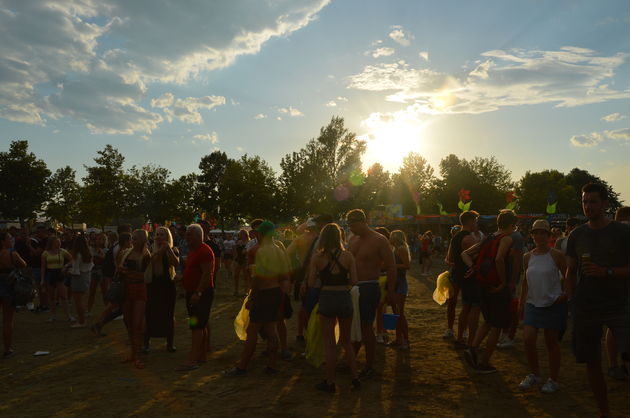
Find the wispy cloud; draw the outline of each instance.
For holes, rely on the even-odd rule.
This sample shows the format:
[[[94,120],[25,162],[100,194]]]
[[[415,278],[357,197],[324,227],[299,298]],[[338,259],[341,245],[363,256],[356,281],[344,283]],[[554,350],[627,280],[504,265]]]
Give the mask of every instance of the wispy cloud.
[[[428,51],[423,51],[419,52],[420,59],[421,57],[424,61],[428,61],[429,59],[429,55]]]
[[[239,56],[258,53],[266,42],[275,37],[286,36],[306,26],[316,18],[318,12],[328,4],[330,0],[302,0],[298,2],[252,2],[246,1],[180,3],[175,0],[163,0],[160,7],[138,7],[137,3],[113,0],[59,2],[12,1],[10,8],[0,10],[0,118],[24,123],[44,125],[48,118],[71,118],[84,124],[94,133],[150,133],[164,120],[163,116],[144,107],[141,102],[151,95],[150,87],[153,83],[170,84],[183,84],[205,72],[230,66]],[[185,104],[181,104],[189,110],[180,115],[176,113],[167,116],[198,124],[200,117]],[[172,109],[167,106],[155,108]]]
[[[325,106],[328,107],[336,107],[337,105],[337,103],[333,100],[328,101],[330,102],[325,103]]]
[[[211,133],[201,134],[194,135],[193,138],[202,141],[208,142],[214,144],[218,143],[218,135],[215,131]]]
[[[397,43],[403,46],[409,46],[414,36],[407,32],[400,25],[391,26],[393,30],[389,33],[389,37]]]
[[[256,120],[259,120],[267,118],[267,115],[262,113],[260,113],[254,116],[255,121]]]
[[[601,133],[593,132],[593,133],[581,135],[575,135],[570,138],[570,142],[573,146],[577,147],[588,148],[596,146],[601,143],[605,139]]]
[[[615,122],[626,118],[626,116],[621,114],[617,112],[605,116],[601,118],[602,121],[611,122]]]
[[[451,74],[425,68],[413,68],[404,61],[366,66],[361,73],[350,76],[348,88],[389,93],[385,100],[410,104],[416,112],[428,114],[461,113],[481,113],[493,111],[502,107],[546,103],[552,103],[559,107],[570,107],[619,99],[630,98],[630,89],[618,90],[613,88],[611,82],[615,75],[615,70],[627,61],[630,54],[620,53],[610,56],[602,56],[591,50],[574,47],[564,47],[554,51],[497,50],[485,52],[474,68],[463,73]]]
[[[395,53],[395,49],[387,47],[380,47],[382,48],[378,48],[375,50],[367,52],[374,58],[384,57],[393,55]]]
[[[610,130],[605,131],[606,136],[609,138],[619,140],[623,140],[630,141],[630,128],[624,128],[622,129],[614,130],[610,131]]]
[[[151,106],[155,108],[161,108],[169,121],[176,119],[188,123],[199,124],[203,122],[203,119],[198,110],[211,110],[226,103],[225,97],[221,96],[206,96],[197,98],[193,97],[189,97],[182,99],[175,99],[173,93],[166,93],[155,99],[151,100]]]
[[[291,106],[287,107],[289,108],[281,107],[277,109],[279,113],[285,114],[291,117],[299,117],[304,116],[303,112],[302,112],[298,109]]]

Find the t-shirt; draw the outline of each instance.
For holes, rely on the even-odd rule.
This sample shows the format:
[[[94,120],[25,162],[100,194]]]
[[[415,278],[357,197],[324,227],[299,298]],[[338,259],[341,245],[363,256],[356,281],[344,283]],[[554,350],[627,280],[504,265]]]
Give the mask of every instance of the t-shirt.
[[[619,278],[599,277],[588,276],[581,273],[582,254],[590,254],[590,258],[593,263],[606,268],[627,267],[630,261],[630,226],[612,220],[606,227],[599,229],[592,229],[586,224],[580,226],[573,230],[569,237],[567,245],[567,255],[577,260],[577,268],[578,282],[575,296],[576,310],[584,312],[609,313],[615,313],[626,310],[628,303],[626,281]]]
[[[203,243],[195,250],[189,250],[189,251],[184,270],[182,283],[185,290],[189,292],[195,291],[199,286],[202,275],[202,264],[210,262],[211,270],[209,287],[214,288],[214,271],[215,257],[211,248],[207,244]]]
[[[462,242],[464,238],[470,234],[470,231],[462,230],[457,233],[453,238],[451,242],[451,250],[453,255],[453,259],[454,265],[452,270],[452,274],[458,278],[462,278],[468,269],[468,267],[463,261],[461,257],[462,249]]]
[[[223,241],[223,248],[226,254],[232,254],[235,245],[235,241],[231,240],[227,240]]]

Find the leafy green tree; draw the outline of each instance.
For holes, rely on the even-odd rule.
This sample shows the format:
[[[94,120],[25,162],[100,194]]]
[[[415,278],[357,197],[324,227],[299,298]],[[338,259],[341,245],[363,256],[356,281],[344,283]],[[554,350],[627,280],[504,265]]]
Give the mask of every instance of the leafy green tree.
[[[218,215],[219,197],[219,185],[226,170],[230,160],[224,152],[219,151],[215,151],[210,154],[202,157],[199,166],[201,172],[197,177],[197,202],[204,212],[211,214]]]
[[[384,170],[383,166],[379,163],[374,163],[367,171],[364,183],[356,189],[354,202],[356,206],[363,209],[367,212],[374,210],[378,206],[390,203],[392,198],[392,191],[393,183],[391,174]]]
[[[528,172],[520,179],[517,194],[519,197],[519,212],[526,213],[545,213],[550,193],[557,196],[558,202],[557,208],[559,213],[568,213],[575,214],[575,189],[570,185],[566,181],[565,175],[557,170],[546,170],[539,172]]]
[[[198,184],[196,175],[191,173],[174,180],[166,185],[166,190],[168,215],[166,216],[166,220],[174,220],[177,222],[187,224],[193,221],[195,217],[200,213],[200,209],[196,199],[197,195],[196,188]]]
[[[604,185],[608,190],[610,211],[613,212],[623,205],[621,200],[620,202],[619,194],[613,190],[612,186],[607,183],[607,182],[585,170],[574,168],[566,175],[566,183],[574,188],[575,192],[574,196],[574,200],[569,210],[574,214],[582,213],[582,209],[581,202],[582,198],[581,194],[581,190],[583,186],[589,183],[598,183]]]
[[[170,174],[169,169],[154,165],[147,165],[139,169],[134,165],[124,176],[125,192],[129,203],[127,209],[127,216],[141,216],[144,221],[149,221],[153,223],[163,223],[169,216],[170,207],[172,204],[167,193]]]
[[[50,218],[59,222],[64,225],[70,225],[75,221],[79,220],[80,206],[80,201],[82,197],[82,193],[81,186],[76,182],[76,171],[69,166],[57,169],[55,173],[51,176],[48,182],[49,196],[50,197],[45,209],[45,214]]]
[[[84,184],[83,195],[81,202],[81,210],[82,218],[91,223],[103,226],[114,220],[117,224],[123,215],[129,212],[129,204],[134,204],[128,200],[128,194],[125,188],[125,174],[123,169],[124,157],[117,149],[108,144],[103,150],[97,152],[98,156],[93,161],[97,164],[93,166],[85,166],[87,174],[83,179]]]
[[[434,174],[434,170],[423,157],[416,153],[410,152],[404,159],[399,172],[394,177],[394,203],[401,203],[403,206],[403,213],[415,215],[419,209],[421,213],[435,213],[436,201],[434,194],[435,186],[437,180]]]
[[[43,160],[37,158],[33,153],[28,151],[28,141],[20,140],[11,142],[8,152],[0,152],[0,209],[0,214],[7,219],[18,219],[21,225],[24,226],[25,220],[34,218],[48,198],[47,180],[51,174]]]

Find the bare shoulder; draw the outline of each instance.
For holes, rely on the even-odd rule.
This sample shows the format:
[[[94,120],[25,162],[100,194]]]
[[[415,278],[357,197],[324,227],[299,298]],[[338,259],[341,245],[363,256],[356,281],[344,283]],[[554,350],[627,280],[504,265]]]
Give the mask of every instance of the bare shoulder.
[[[551,255],[554,259],[555,260],[559,260],[561,261],[565,259],[565,256],[563,252],[557,249],[553,248],[551,248],[550,251]]]

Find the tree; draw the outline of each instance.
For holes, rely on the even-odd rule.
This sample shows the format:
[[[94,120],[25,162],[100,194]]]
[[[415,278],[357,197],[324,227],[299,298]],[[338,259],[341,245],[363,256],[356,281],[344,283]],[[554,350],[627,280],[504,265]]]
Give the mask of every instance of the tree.
[[[193,221],[200,211],[196,198],[197,196],[197,176],[194,174],[188,174],[177,179],[166,185],[166,195],[168,198],[168,213],[167,220],[173,220],[187,224]]]
[[[392,177],[389,172],[385,171],[383,167],[380,163],[374,163],[367,171],[364,183],[356,189],[354,204],[358,207],[364,209],[367,213],[380,205],[384,205],[388,203],[392,200],[392,188],[393,186]]]
[[[64,225],[70,225],[79,218],[80,201],[82,196],[81,186],[76,182],[76,171],[69,166],[57,169],[55,173],[49,179],[48,184],[49,194],[50,198],[46,206],[45,213],[49,218],[58,221]]]
[[[81,207],[82,218],[89,222],[103,226],[112,221],[118,222],[123,214],[129,213],[129,205],[134,203],[127,194],[125,188],[125,178],[123,169],[124,157],[119,151],[108,144],[104,149],[98,152],[98,157],[94,158],[95,166],[85,166],[87,174],[83,179],[84,183],[83,196]]]
[[[215,151],[210,154],[202,157],[199,166],[201,172],[197,177],[197,202],[203,211],[213,214],[218,215],[219,197],[219,192],[218,188],[230,160],[224,152]]]
[[[416,214],[419,208],[421,212],[435,212],[436,202],[434,195],[435,184],[437,179],[434,175],[434,170],[423,157],[416,153],[410,152],[403,160],[402,165],[398,174],[394,176],[394,202],[403,204],[403,213],[410,214]]]
[[[566,175],[566,183],[574,188],[575,192],[571,208],[571,213],[582,213],[581,200],[582,202],[581,190],[583,186],[589,183],[598,183],[603,185],[608,189],[609,201],[609,207],[612,212],[616,211],[620,207],[622,206],[622,201],[620,201],[619,196],[607,182],[585,170],[574,168]]]
[[[18,219],[23,227],[25,220],[34,218],[37,212],[41,210],[44,203],[47,199],[49,190],[46,183],[51,173],[43,160],[37,158],[33,153],[28,151],[28,140],[12,141],[8,152],[0,152],[0,209],[0,214],[6,219]]]
[[[558,207],[558,212],[575,214],[575,190],[572,185],[567,184],[564,174],[556,170],[546,170],[539,172],[528,172],[520,179],[517,191],[519,198],[519,211],[523,213],[545,213],[550,193],[557,197]]]
[[[127,196],[129,204],[126,210],[126,215],[132,217],[137,216],[141,216],[145,222],[150,221],[156,223],[162,223],[168,218],[171,202],[167,193],[170,173],[166,168],[154,165],[147,165],[139,169],[135,165],[124,175],[125,193]]]

